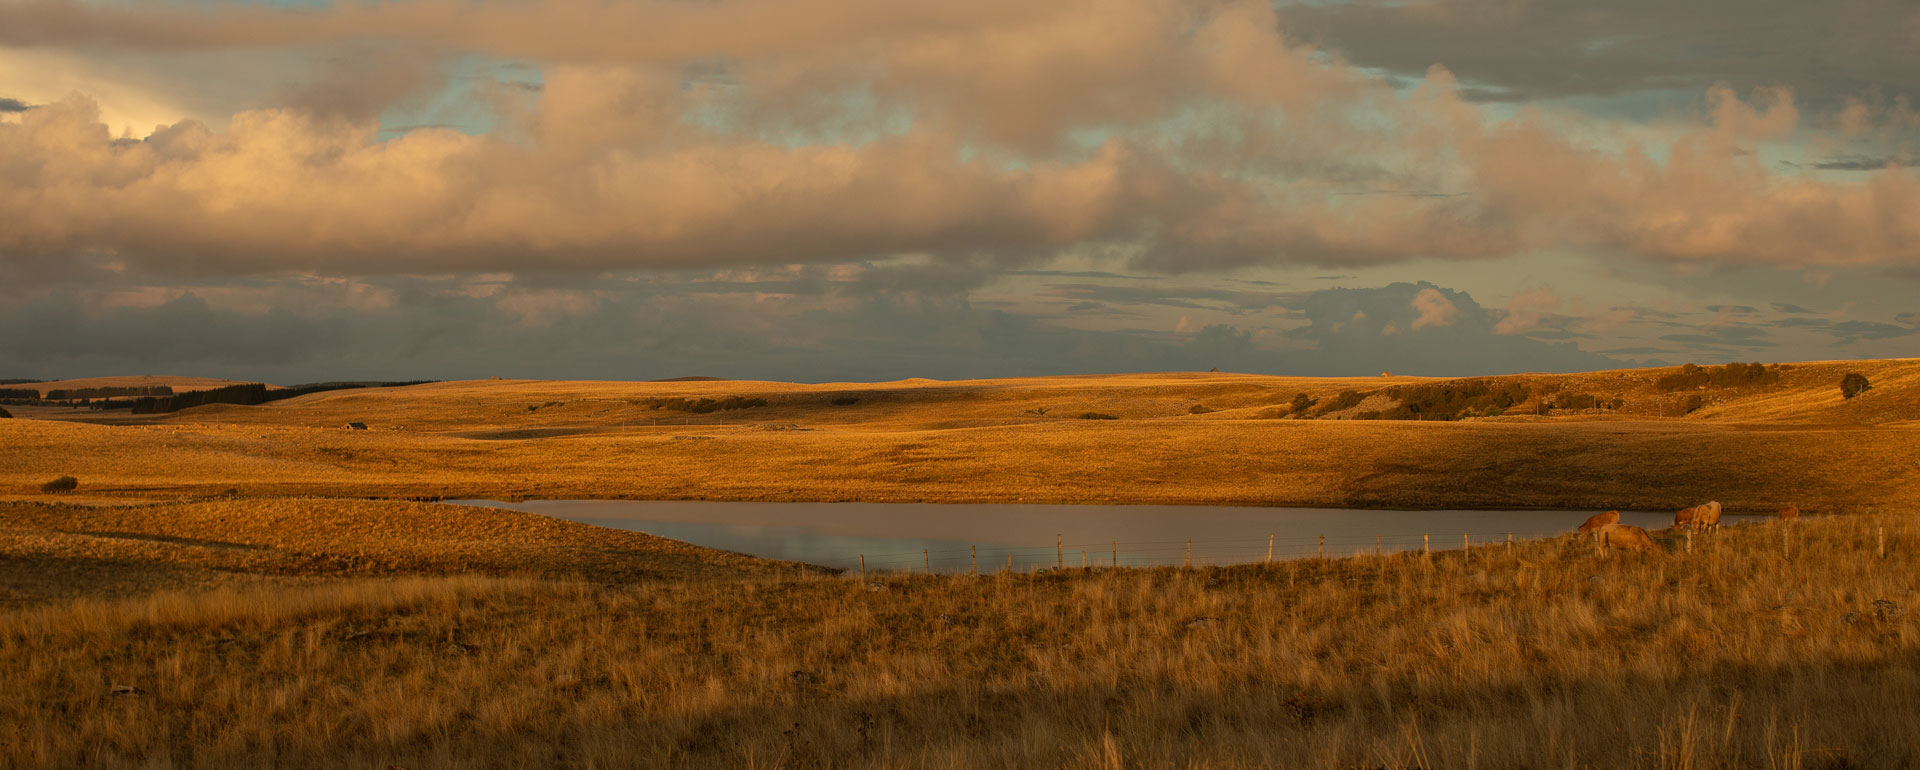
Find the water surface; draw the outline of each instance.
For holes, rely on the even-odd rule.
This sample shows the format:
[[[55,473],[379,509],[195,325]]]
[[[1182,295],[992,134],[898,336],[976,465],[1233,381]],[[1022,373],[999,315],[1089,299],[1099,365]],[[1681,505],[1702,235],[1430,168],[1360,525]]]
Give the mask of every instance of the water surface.
[[[1271,546],[1274,559],[1421,549],[1425,538],[1434,549],[1461,549],[1464,539],[1477,545],[1569,533],[1596,511],[1379,510],[1161,505],[1096,505],[545,500],[520,502],[450,501],[515,509],[594,525],[645,532],[699,545],[763,557],[855,569],[864,555],[868,570],[925,570],[965,573],[977,564],[982,571],[1013,568],[1120,564],[1124,566],[1180,565],[1190,558],[1195,565],[1264,561]],[[1673,514],[1623,512],[1621,522],[1651,529],[1667,526]]]

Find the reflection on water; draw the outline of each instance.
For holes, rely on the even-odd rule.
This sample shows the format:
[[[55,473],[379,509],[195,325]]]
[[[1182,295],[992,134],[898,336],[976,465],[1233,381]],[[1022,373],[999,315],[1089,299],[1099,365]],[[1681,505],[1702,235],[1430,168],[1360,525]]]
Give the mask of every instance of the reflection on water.
[[[1082,565],[1180,565],[1191,556],[1193,565],[1264,561],[1270,550],[1274,559],[1421,549],[1424,536],[1434,549],[1459,549],[1464,538],[1477,545],[1572,532],[1592,511],[1418,511],[1154,505],[1120,506],[1007,504],[781,503],[678,501],[561,500],[524,502],[450,501],[520,510],[594,525],[640,531],[704,546],[769,558],[856,569],[864,555],[868,570],[926,570],[965,573],[977,563],[982,571]],[[1653,529],[1669,524],[1671,513],[1624,513],[1621,522]]]

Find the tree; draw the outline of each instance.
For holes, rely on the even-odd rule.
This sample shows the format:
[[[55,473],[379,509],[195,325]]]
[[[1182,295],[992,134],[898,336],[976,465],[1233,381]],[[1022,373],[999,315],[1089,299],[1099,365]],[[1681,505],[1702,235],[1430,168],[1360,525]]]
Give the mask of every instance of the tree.
[[[1315,399],[1311,398],[1306,392],[1300,392],[1291,400],[1290,404],[1293,414],[1298,415],[1303,414],[1315,404]]]
[[[12,418],[12,415],[8,411],[3,408],[0,408],[0,419]]]
[[[1872,388],[1865,376],[1857,372],[1852,372],[1845,375],[1841,381],[1840,388],[1844,398],[1850,399]]]
[[[42,485],[41,490],[46,493],[53,494],[59,494],[71,492],[77,489],[77,478],[70,476],[63,476]]]

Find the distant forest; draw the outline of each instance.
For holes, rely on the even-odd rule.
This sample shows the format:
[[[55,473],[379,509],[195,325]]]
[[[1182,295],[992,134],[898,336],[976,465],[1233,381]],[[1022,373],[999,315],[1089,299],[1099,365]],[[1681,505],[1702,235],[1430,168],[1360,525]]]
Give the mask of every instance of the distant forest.
[[[210,404],[258,405],[319,392],[377,387],[395,387],[436,382],[432,380],[397,382],[337,382],[305,384],[283,389],[270,389],[263,383],[246,383],[210,389],[177,393],[169,386],[54,389],[42,396],[37,388],[0,388],[0,403],[12,405],[61,406],[98,410],[129,409],[134,414],[160,414]],[[31,380],[14,380],[5,384],[22,384],[36,382]]]

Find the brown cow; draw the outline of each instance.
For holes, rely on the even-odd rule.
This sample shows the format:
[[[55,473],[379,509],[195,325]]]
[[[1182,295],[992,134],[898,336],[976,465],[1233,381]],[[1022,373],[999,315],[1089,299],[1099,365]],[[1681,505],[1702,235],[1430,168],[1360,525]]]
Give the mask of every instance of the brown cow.
[[[1600,527],[1597,534],[1605,548],[1614,550],[1658,552],[1660,548],[1647,531],[1636,526],[1613,523]]]
[[[1798,518],[1800,511],[1796,505],[1789,504],[1779,509],[1777,516],[1781,520],[1792,520]]]
[[[1620,513],[1616,510],[1594,515],[1587,520],[1577,529],[1579,533],[1589,533],[1600,529],[1605,526],[1619,523]]]
[[[1684,509],[1676,513],[1673,528],[1687,527],[1695,530],[1716,529],[1722,512],[1722,506],[1717,500],[1703,504]]]

